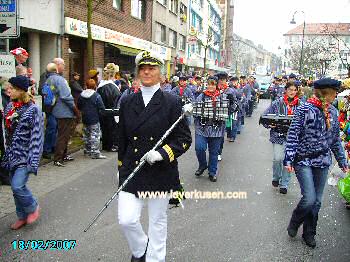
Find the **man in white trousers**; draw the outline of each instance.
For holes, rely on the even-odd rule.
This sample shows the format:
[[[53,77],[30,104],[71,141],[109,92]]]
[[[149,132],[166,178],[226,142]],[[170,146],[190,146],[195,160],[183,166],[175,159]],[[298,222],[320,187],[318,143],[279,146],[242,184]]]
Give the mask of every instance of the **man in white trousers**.
[[[166,251],[167,225],[167,216],[168,202],[170,197],[169,192],[181,190],[178,167],[177,158],[188,150],[192,141],[190,131],[185,119],[182,119],[159,148],[152,150],[154,146],[171,126],[182,114],[181,99],[169,93],[163,92],[160,87],[161,75],[161,70],[164,65],[163,59],[157,54],[145,51],[138,54],[135,61],[137,68],[137,77],[141,82],[141,92],[133,93],[125,97],[120,104],[119,131],[118,140],[119,144],[118,159],[118,166],[121,185],[139,163],[140,159],[145,155],[146,163],[129,182],[119,195],[118,206],[118,218],[132,254],[131,261],[136,262],[146,261],[151,262],[158,262],[165,261]],[[147,235],[143,230],[139,220],[144,203],[148,203],[149,227]],[[163,197],[141,198],[140,193],[148,194],[157,192],[169,194]]]

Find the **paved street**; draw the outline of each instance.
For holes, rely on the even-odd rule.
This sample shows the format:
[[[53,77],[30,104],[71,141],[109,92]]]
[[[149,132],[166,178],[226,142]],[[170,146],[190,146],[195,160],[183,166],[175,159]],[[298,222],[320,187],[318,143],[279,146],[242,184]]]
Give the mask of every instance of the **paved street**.
[[[234,143],[225,142],[224,151],[217,183],[210,182],[206,175],[198,179],[193,176],[197,166],[194,146],[179,160],[181,176],[186,191],[198,190],[203,191],[247,191],[247,200],[217,200],[189,199],[184,201],[185,209],[177,208],[168,211],[168,223],[167,261],[185,262],[264,261],[349,261],[350,253],[350,211],[346,210],[336,188],[326,185],[323,206],[320,212],[317,249],[313,250],[302,243],[300,231],[296,239],[290,239],[287,235],[286,228],[292,211],[300,197],[300,192],[295,176],[287,195],[282,195],[271,186],[271,162],[272,147],[268,139],[268,131],[258,124],[258,117],[270,101],[262,100],[252,118],[247,119],[242,133]],[[116,189],[114,176],[116,172],[116,155],[109,154],[107,160],[88,160],[82,156],[82,152],[78,152],[75,156],[77,160],[71,163],[65,168],[54,168],[52,163],[42,167],[38,177],[32,177],[29,185],[38,197],[42,209],[40,222],[17,231],[10,231],[9,226],[16,218],[13,201],[8,187],[0,187],[0,261],[115,261],[119,262],[130,261],[130,253],[117,221],[116,207],[117,201],[113,202],[97,222],[86,234],[82,231]],[[11,249],[11,241],[17,239],[27,240],[32,239],[77,239],[77,247],[69,251],[20,251]],[[147,218],[143,216],[143,223],[147,229]]]

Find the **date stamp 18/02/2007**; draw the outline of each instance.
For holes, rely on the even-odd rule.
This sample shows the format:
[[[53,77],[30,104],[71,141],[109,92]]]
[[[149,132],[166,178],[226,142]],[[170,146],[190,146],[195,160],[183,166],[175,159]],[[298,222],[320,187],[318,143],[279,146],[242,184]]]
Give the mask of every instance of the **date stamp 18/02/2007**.
[[[77,244],[77,240],[13,240],[11,243],[13,249],[16,250],[67,250],[71,250],[75,248]]]

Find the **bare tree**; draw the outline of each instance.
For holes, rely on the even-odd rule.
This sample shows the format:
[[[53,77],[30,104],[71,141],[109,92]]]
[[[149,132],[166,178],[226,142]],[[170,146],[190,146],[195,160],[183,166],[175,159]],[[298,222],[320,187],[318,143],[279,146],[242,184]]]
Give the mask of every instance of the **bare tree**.
[[[347,74],[350,79],[350,45],[345,41],[337,30],[336,28],[332,29],[326,24],[323,27],[322,32],[329,35],[330,36],[335,40],[335,43],[334,48],[338,56],[338,57],[342,64],[347,70]]]
[[[207,34],[203,35],[202,38],[197,37],[197,42],[200,46],[204,48],[204,63],[203,74],[207,73],[206,72],[207,53],[208,48],[213,44],[213,34],[208,26],[208,30]]]
[[[86,6],[87,10],[87,55],[88,67],[89,69],[93,68],[94,64],[93,59],[93,51],[92,36],[92,32],[91,28],[93,13],[107,0],[77,0],[81,2]]]
[[[303,53],[303,57],[301,62],[304,67],[300,69],[302,74],[310,73],[311,71],[315,71],[321,75],[325,74],[327,69],[330,69],[331,63],[337,59],[335,54],[330,51],[332,51],[327,40],[321,37],[313,36],[314,37],[309,37],[304,40]],[[290,59],[292,68],[294,70],[298,70],[300,64],[300,60],[302,48],[300,43],[297,43],[292,46],[289,54],[288,55]],[[325,61],[323,65],[323,61]]]

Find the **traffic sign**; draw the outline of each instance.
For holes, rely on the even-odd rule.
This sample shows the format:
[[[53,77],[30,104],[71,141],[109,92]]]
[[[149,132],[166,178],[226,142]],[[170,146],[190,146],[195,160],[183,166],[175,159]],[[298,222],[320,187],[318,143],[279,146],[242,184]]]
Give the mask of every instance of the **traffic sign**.
[[[19,37],[20,31],[18,17],[18,4],[19,0],[0,0],[0,38],[15,38]]]

